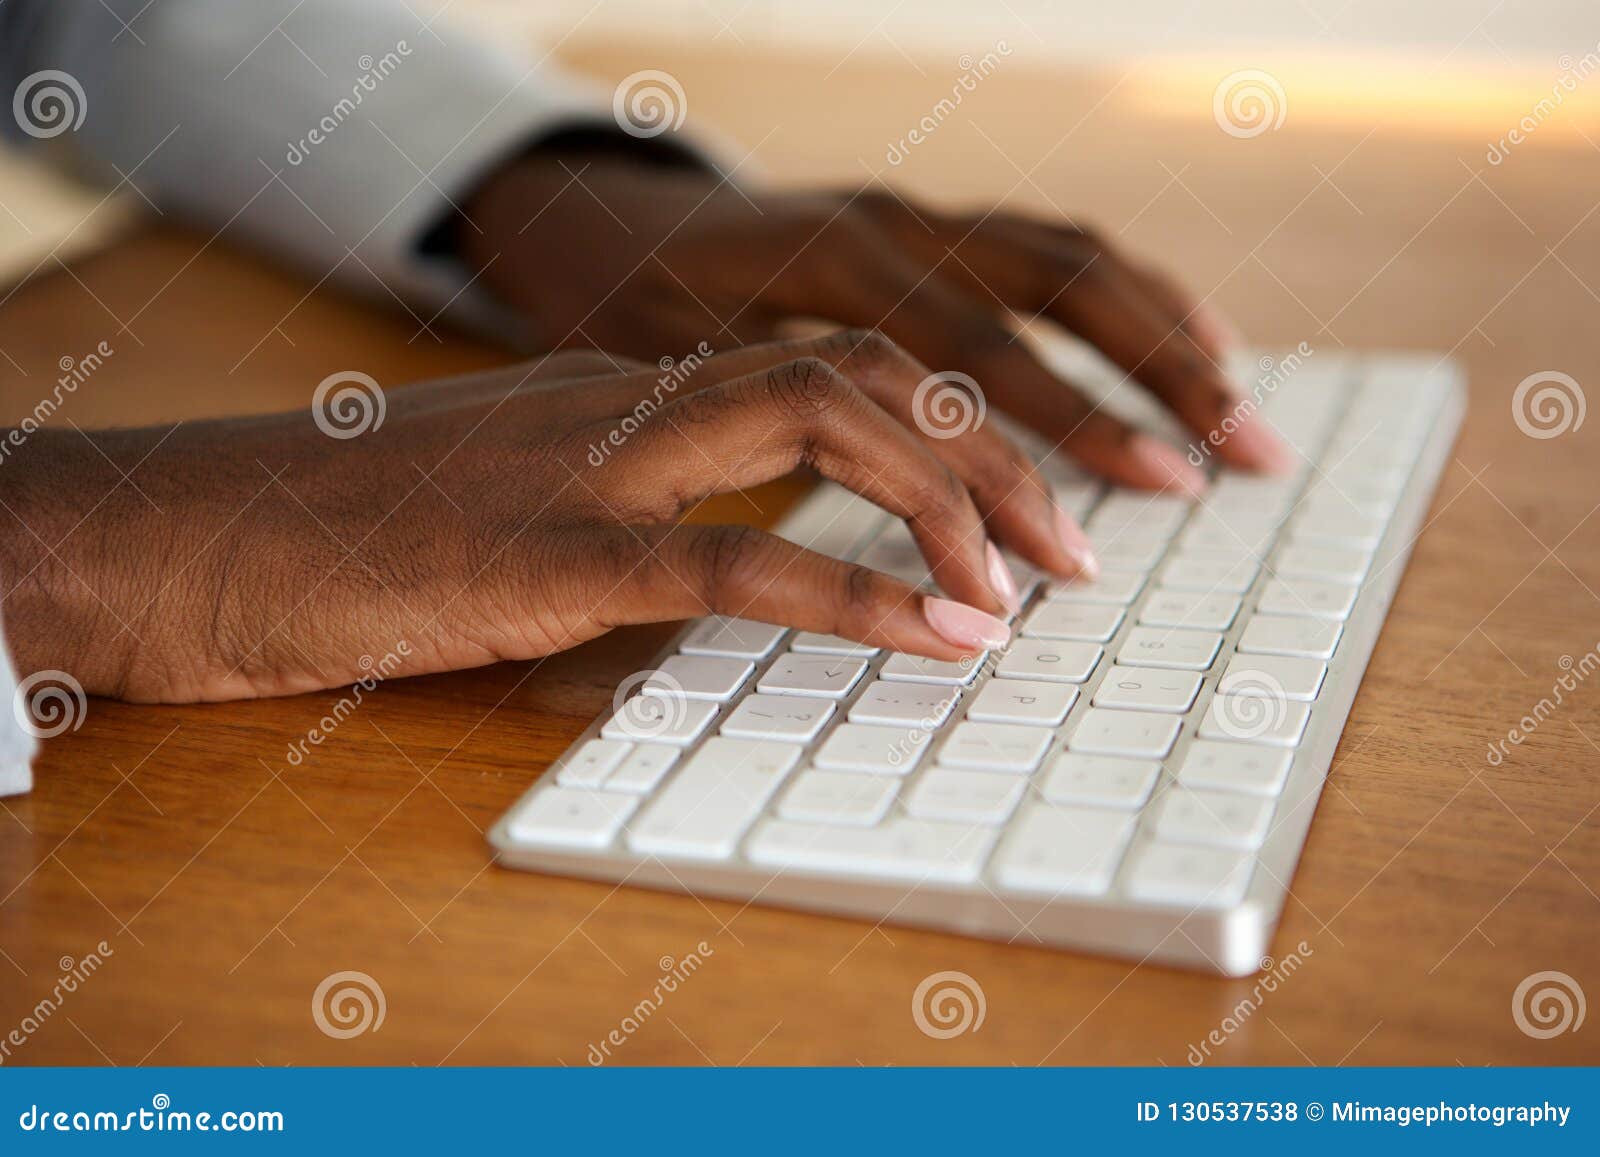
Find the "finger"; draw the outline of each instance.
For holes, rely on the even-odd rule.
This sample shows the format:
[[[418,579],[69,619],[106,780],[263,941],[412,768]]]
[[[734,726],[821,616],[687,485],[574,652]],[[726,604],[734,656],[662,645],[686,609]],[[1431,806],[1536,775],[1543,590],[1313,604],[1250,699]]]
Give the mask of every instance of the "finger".
[[[1197,299],[1165,272],[1153,266],[1125,258],[1125,265],[1129,273],[1152,301],[1157,302],[1188,334],[1213,361],[1224,367],[1245,343],[1237,328],[1223,311],[1208,299]]]
[[[608,492],[626,522],[645,517],[674,521],[707,495],[757,485],[807,465],[906,520],[938,584],[953,596],[987,609],[1017,611],[1017,589],[1007,567],[989,541],[979,514],[961,480],[909,431],[824,360],[800,358],[675,399],[644,422],[635,437],[618,450]]]
[[[593,616],[602,628],[711,614],[741,617],[839,636],[893,651],[952,661],[1006,645],[1010,632],[1005,623],[965,604],[924,594],[888,575],[818,554],[751,527],[681,525],[670,528],[649,527],[584,533],[584,554],[595,561],[597,594]]]
[[[854,329],[729,352],[706,363],[705,373],[721,376],[736,372],[755,373],[792,359],[817,356],[835,367],[904,426],[916,431],[923,444],[961,479],[995,538],[1035,565],[1065,578],[1096,569],[1088,538],[1056,504],[1028,458],[992,424],[984,424],[971,399],[959,397],[960,387],[937,381],[929,383],[929,369],[877,330]],[[955,409],[959,427],[938,421],[937,409],[947,404]]]
[[[1239,396],[1218,364],[1223,353],[1212,339],[1217,326],[1210,313],[1197,313],[1175,285],[1138,268],[1091,231],[1062,227],[1050,228],[1006,214],[992,214],[974,221],[957,220],[916,210],[904,202],[874,198],[871,211],[890,223],[898,241],[940,264],[939,269],[970,292],[985,295],[996,304],[1044,315],[1083,337],[1148,388],[1232,464],[1253,469],[1281,469],[1289,463],[1289,455],[1265,424],[1238,412]],[[1233,433],[1225,437],[1218,432],[1225,418],[1232,418]]]
[[[995,311],[935,274],[923,273],[886,238],[858,238],[859,267],[849,286],[835,287],[830,314],[854,325],[879,323],[884,332],[925,362],[966,374],[991,391],[1005,408],[1055,441],[1090,468],[1121,485],[1151,490],[1175,486],[1199,493],[1205,479],[1176,449],[1136,430],[1092,402],[1045,367],[1000,321]]]

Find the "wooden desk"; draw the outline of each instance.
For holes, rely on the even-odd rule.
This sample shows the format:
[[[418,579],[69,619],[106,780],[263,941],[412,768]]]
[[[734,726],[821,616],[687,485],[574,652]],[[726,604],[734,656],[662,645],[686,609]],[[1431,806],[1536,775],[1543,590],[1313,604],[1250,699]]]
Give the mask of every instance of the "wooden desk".
[[[1600,998],[1600,687],[1584,686],[1498,768],[1484,751],[1552,689],[1561,656],[1580,657],[1600,640],[1600,523],[1595,512],[1600,420],[1550,441],[1527,438],[1511,420],[1510,391],[1530,372],[1555,369],[1600,386],[1594,319],[1600,298],[1600,153],[1545,135],[1489,169],[1477,134],[1439,137],[1403,125],[1295,116],[1279,131],[1244,141],[1218,131],[1207,98],[1184,117],[1151,114],[1135,77],[1047,75],[1008,63],[898,169],[884,163],[885,146],[949,90],[953,67],[854,58],[823,82],[795,85],[796,65],[749,54],[729,62],[689,51],[577,55],[603,77],[666,66],[686,85],[696,116],[760,146],[756,158],[775,179],[858,183],[879,170],[929,199],[1070,207],[1210,291],[1261,341],[1329,348],[1392,344],[1452,350],[1470,366],[1474,407],[1351,717],[1275,946],[1280,958],[1305,941],[1302,967],[1211,1053],[1222,1063],[1564,1063],[1600,1061],[1600,1031],[1533,1040],[1512,1021],[1512,991],[1532,972],[1562,970]],[[662,966],[706,941],[715,955],[613,1054],[620,1063],[1100,1063],[1177,1065],[1250,994],[1252,985],[1074,955],[502,871],[492,865],[481,832],[607,701],[612,687],[657,647],[666,628],[628,631],[550,660],[388,685],[301,767],[283,756],[336,696],[181,709],[93,702],[82,730],[48,743],[33,795],[7,802],[0,824],[0,1033],[19,1023],[56,981],[59,957],[83,958],[103,938],[115,953],[11,1058],[11,1063],[585,1063],[586,1053],[649,995]],[[202,237],[164,226],[26,287],[0,308],[0,345],[30,376],[7,387],[8,418],[28,410],[57,360],[109,339],[117,352],[63,414],[84,425],[301,405],[324,374],[356,364],[388,383],[493,363],[503,355],[459,341],[435,342],[406,317],[366,310]],[[935,1041],[912,1022],[911,993],[925,976],[960,969],[982,984],[988,1012],[980,1032]],[[337,1041],[313,1024],[312,991],[339,969],[369,973],[387,996],[382,1030]],[[755,496],[769,517],[796,491],[792,485]]]

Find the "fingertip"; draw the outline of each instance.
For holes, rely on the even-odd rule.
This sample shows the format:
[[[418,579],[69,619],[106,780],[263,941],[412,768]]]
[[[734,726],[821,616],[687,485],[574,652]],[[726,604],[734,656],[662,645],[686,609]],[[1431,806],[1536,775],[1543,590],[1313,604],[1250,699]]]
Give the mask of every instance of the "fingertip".
[[[1211,348],[1212,352],[1220,356],[1231,355],[1244,346],[1245,342],[1239,330],[1222,310],[1208,301],[1201,301],[1192,310],[1185,323],[1185,327],[1195,339]]]
[[[1099,575],[1100,567],[1087,535],[1070,516],[1058,506],[1054,506],[1054,530],[1063,551],[1071,561],[1073,567],[1066,577],[1080,576],[1091,579]]]
[[[1221,444],[1221,449],[1231,465],[1275,475],[1291,474],[1298,466],[1298,458],[1294,450],[1261,419],[1254,416],[1240,424]]]
[[[1205,494],[1208,484],[1205,474],[1197,468],[1179,451],[1165,442],[1148,434],[1138,433],[1128,440],[1126,448],[1130,464],[1142,480],[1138,485],[1145,489],[1158,490],[1181,490],[1196,498]]]

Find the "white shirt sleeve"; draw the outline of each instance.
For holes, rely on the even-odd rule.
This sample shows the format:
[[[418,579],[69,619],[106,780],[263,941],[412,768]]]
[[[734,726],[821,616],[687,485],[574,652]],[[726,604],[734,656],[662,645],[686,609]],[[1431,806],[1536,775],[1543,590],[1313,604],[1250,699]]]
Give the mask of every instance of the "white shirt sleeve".
[[[54,87],[82,121],[44,141],[48,152],[109,184],[123,183],[151,202],[297,261],[314,277],[343,283],[392,302],[395,296],[425,306],[424,319],[458,298],[470,277],[451,256],[425,254],[421,242],[489,171],[550,133],[578,128],[618,129],[611,95],[560,71],[546,56],[511,51],[442,20],[429,24],[401,0],[6,0],[0,7],[0,96],[22,101],[25,86]],[[20,123],[3,126],[21,144],[41,134]]]
[[[0,692],[4,697],[0,719],[0,797],[28,792],[32,786],[31,763],[37,748],[37,739],[27,724],[28,705],[23,702],[15,669],[7,648],[0,646]]]

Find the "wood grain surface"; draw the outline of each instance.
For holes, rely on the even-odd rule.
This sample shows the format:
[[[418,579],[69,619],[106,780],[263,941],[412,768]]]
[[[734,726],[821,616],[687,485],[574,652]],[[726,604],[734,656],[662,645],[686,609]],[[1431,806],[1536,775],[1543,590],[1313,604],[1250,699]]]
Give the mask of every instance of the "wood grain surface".
[[[706,943],[703,966],[610,1052],[615,1064],[1188,1064],[1202,1042],[1216,1063],[1597,1063],[1596,1026],[1542,1040],[1519,1029],[1512,995],[1530,974],[1557,970],[1600,997],[1600,686],[1582,685],[1497,767],[1485,755],[1600,638],[1600,419],[1539,439],[1513,420],[1512,392],[1529,374],[1555,370],[1600,387],[1600,150],[1551,132],[1490,167],[1477,129],[1442,131],[1393,115],[1289,117],[1280,129],[1244,140],[1220,131],[1208,101],[1153,103],[1146,76],[1045,72],[1008,62],[897,166],[885,152],[955,81],[955,62],[852,57],[842,64],[684,46],[667,51],[580,50],[568,55],[607,82],[644,66],[670,69],[686,87],[695,122],[757,147],[750,160],[778,183],[844,186],[882,179],[926,201],[954,207],[991,204],[1088,220],[1222,304],[1256,342],[1328,349],[1398,346],[1450,350],[1469,367],[1473,406],[1348,723],[1273,951],[1301,958],[1292,977],[1256,1001],[1253,980],[1225,981],[1126,962],[510,872],[493,865],[482,832],[650,656],[671,628],[626,630],[550,660],[386,684],[299,767],[285,756],[338,695],[197,707],[151,707],[92,700],[81,729],[47,742],[32,795],[6,801],[0,820],[0,1036],[27,1020],[65,967],[106,943],[104,962],[5,1063],[588,1064],[589,1050],[636,1013],[664,968]],[[87,427],[300,406],[325,374],[356,366],[389,384],[504,362],[507,355],[278,269],[229,242],[162,221],[94,257],[47,269],[0,304],[2,418],[16,422],[50,386],[58,361],[108,341],[116,352],[57,416]],[[942,1041],[917,1029],[911,995],[925,976],[949,969],[972,976],[987,1004],[981,1029]],[[319,1031],[311,1007],[319,982],[344,969],[372,976],[386,998],[382,1028],[342,1040]],[[805,485],[794,481],[723,501],[704,516],[772,521]]]

